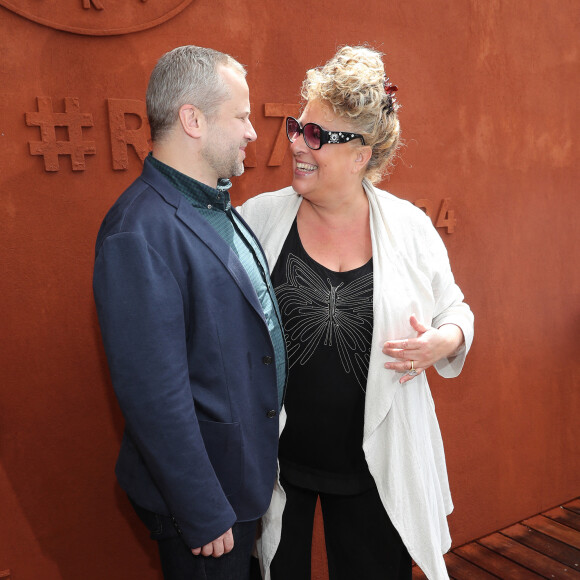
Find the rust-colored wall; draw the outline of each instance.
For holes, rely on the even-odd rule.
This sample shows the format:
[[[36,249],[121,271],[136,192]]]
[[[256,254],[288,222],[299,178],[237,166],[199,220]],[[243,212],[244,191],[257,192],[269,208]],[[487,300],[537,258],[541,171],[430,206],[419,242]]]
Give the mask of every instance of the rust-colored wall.
[[[455,510],[450,520],[456,546],[580,494],[578,347],[578,126],[577,1],[456,0],[442,4],[426,0],[321,1],[316,3],[268,2],[101,0],[0,0],[0,254],[1,258],[0,507],[0,570],[10,570],[14,580],[158,579],[160,574],[146,535],[115,483],[113,469],[123,422],[111,392],[92,300],[91,281],[94,239],[102,217],[112,202],[140,171],[139,155],[146,149],[146,128],[139,129],[147,78],[158,56],[177,45],[195,43],[228,52],[247,64],[258,140],[251,166],[234,187],[236,201],[289,184],[289,159],[277,141],[280,115],[295,104],[305,69],[327,61],[339,44],[368,42],[388,53],[388,74],[397,85],[406,147],[387,188],[398,196],[433,207],[434,219],[444,199],[457,220],[453,233],[440,229],[451,256],[454,272],[476,314],[476,340],[463,375],[452,382],[433,377],[432,386],[445,441]],[[75,156],[43,153],[39,123],[57,119],[50,110],[79,121],[76,137],[57,127],[56,139],[76,142]]]

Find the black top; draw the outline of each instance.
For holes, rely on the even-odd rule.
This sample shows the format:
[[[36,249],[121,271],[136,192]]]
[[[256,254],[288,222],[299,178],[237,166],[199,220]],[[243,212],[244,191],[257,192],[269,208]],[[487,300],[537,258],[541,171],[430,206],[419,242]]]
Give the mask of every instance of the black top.
[[[362,448],[366,381],[368,372],[373,321],[372,299],[373,285],[372,259],[362,267],[346,272],[335,272],[314,261],[302,247],[295,219],[272,274],[272,280],[282,315],[290,367],[285,403],[289,418],[281,437],[279,453],[282,476],[295,485],[329,493],[349,494],[361,492],[373,486]]]

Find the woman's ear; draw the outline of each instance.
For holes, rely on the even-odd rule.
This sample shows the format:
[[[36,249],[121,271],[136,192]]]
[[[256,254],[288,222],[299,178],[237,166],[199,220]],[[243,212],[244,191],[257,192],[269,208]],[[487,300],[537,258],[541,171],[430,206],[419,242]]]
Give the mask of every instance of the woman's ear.
[[[352,172],[354,173],[358,173],[365,169],[372,155],[372,148],[369,146],[360,146],[357,150]]]
[[[183,129],[186,134],[193,138],[197,138],[201,137],[202,131],[205,121],[203,114],[198,108],[190,104],[185,104],[180,108],[178,113],[180,122]]]

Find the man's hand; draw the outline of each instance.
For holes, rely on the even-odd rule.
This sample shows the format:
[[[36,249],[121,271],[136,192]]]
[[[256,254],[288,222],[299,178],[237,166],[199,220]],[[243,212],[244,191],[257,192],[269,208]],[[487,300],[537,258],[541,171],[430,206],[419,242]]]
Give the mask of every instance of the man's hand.
[[[217,558],[231,551],[234,546],[234,542],[232,530],[231,528],[223,534],[211,542],[202,547],[192,549],[192,553],[195,555],[212,556]]]

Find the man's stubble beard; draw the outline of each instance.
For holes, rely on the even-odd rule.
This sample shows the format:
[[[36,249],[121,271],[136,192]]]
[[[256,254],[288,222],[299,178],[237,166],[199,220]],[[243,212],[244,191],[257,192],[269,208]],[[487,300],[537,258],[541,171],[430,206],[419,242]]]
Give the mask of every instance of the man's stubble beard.
[[[222,145],[226,140],[222,131],[214,126],[211,144],[204,147],[201,152],[202,156],[208,164],[217,174],[219,178],[227,179],[243,175],[245,169],[243,160],[239,160],[239,151],[240,143],[232,144],[225,149]]]

